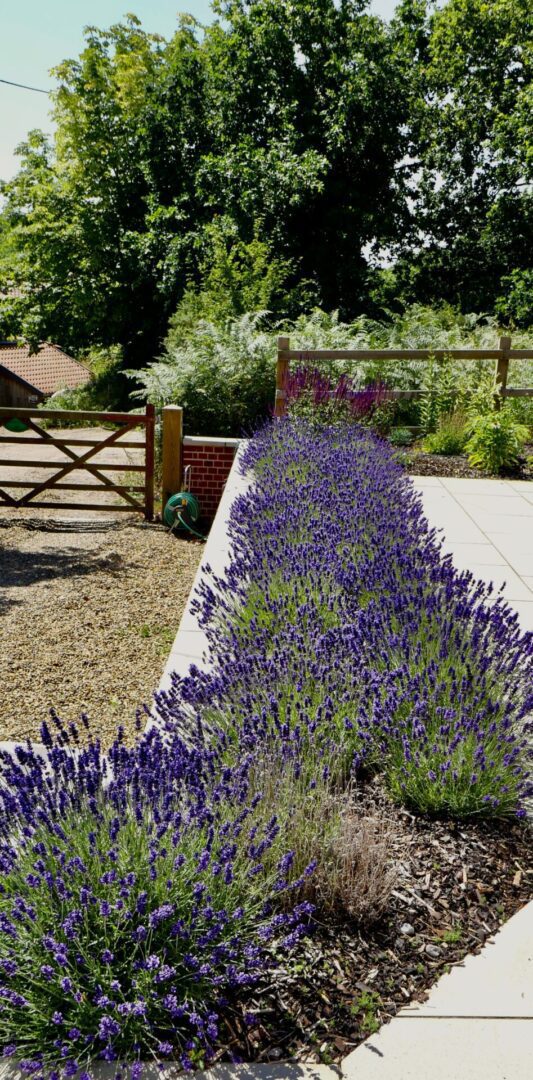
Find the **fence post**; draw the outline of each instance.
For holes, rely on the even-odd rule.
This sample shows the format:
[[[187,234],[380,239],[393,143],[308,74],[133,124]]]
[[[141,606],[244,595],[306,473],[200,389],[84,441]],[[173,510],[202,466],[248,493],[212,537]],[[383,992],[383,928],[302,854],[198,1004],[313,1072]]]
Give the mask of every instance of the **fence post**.
[[[155,406],[147,403],[145,412],[146,414],[145,437],[145,508],[144,512],[145,520],[152,521],[154,514],[154,461],[155,455],[154,451],[155,435]]]
[[[281,417],[286,414],[285,389],[286,380],[289,369],[289,359],[285,354],[290,350],[290,338],[281,336],[278,339],[278,350],[276,372],[276,386],[274,412],[274,416]]]
[[[499,342],[500,356],[497,361],[495,374],[494,395],[495,410],[499,410],[506,391],[511,345],[511,336],[501,336]]]
[[[162,415],[162,511],[170,496],[179,492],[182,485],[182,447],[183,425],[183,409],[175,404],[163,407]]]

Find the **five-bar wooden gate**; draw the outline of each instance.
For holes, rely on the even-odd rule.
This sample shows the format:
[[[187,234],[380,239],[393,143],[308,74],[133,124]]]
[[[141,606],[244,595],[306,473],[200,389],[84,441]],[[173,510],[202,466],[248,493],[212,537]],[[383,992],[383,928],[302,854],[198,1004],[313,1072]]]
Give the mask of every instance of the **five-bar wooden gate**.
[[[141,512],[147,520],[152,520],[154,504],[154,447],[155,407],[149,404],[142,414],[0,407],[0,467],[3,471],[21,468],[30,471],[37,469],[55,470],[52,476],[39,483],[29,479],[3,479],[0,472],[0,507],[63,509],[122,512]],[[76,431],[66,431],[60,435],[53,434],[41,425],[42,420],[62,422],[69,420],[77,422],[86,421],[117,425],[106,437],[93,439],[76,437]],[[2,456],[2,443],[17,447],[39,444],[60,449],[66,458],[53,461],[33,460],[18,457]],[[144,463],[94,461],[94,456],[111,447],[144,450]],[[52,501],[42,496],[49,491],[91,492],[90,501],[84,502]],[[142,474],[142,484],[116,483],[106,475],[110,471],[124,474],[137,473]],[[72,482],[71,473],[85,470],[96,483]],[[113,493],[120,496],[122,503],[102,503],[97,497],[103,493]],[[128,438],[134,428],[144,428],[144,441]],[[12,489],[26,489],[18,498],[10,493]]]

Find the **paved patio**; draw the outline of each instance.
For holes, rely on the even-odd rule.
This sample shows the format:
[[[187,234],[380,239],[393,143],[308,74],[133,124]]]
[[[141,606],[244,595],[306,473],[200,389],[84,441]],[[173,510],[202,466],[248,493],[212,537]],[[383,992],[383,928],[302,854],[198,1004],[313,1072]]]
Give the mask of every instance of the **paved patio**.
[[[524,631],[533,631],[533,483],[529,481],[482,479],[466,479],[414,476],[413,481],[422,498],[425,511],[430,524],[443,530],[445,552],[450,552],[457,569],[469,569],[475,577],[494,584],[497,591],[503,584],[503,595],[516,611]]]

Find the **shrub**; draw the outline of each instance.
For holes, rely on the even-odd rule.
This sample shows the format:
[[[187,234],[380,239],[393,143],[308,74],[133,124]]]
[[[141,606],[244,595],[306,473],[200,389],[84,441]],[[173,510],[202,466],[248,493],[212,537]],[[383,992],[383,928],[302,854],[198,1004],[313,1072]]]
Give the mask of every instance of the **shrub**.
[[[91,371],[91,376],[87,384],[71,389],[65,389],[57,392],[43,404],[43,408],[51,408],[59,410],[103,411],[122,410],[124,399],[127,399],[127,380],[121,369],[123,358],[123,349],[119,346],[112,346],[108,348],[94,348],[82,358]],[[73,421],[64,421],[67,426],[74,426]],[[87,426],[87,421],[80,421],[83,426]]]
[[[397,833],[392,822],[383,817],[383,812],[373,811],[367,812],[356,802],[348,801],[342,812],[338,828],[331,834],[328,844],[323,844],[316,872],[308,878],[308,892],[316,903],[326,911],[340,909],[361,923],[375,922],[387,907],[392,891],[398,880],[398,868],[392,858],[392,846],[397,837]]]
[[[444,455],[457,455],[463,452],[468,437],[465,417],[458,413],[442,416],[438,423],[437,430],[426,437],[423,444],[424,449],[430,453]]]
[[[411,445],[414,440],[414,436],[411,430],[405,427],[393,427],[389,434],[389,441],[393,446],[402,447]]]
[[[263,811],[260,796],[250,795],[250,759],[217,769],[217,752],[173,738],[165,740],[153,730],[131,751],[117,742],[106,758],[95,743],[75,754],[66,747],[64,732],[55,746],[45,728],[46,760],[25,747],[14,755],[0,754],[2,766],[0,845],[0,1042],[6,1057],[15,1053],[27,1072],[41,1072],[60,1062],[64,1076],[73,1076],[89,1061],[178,1056],[186,1068],[210,1058],[222,995],[251,984],[275,963],[275,949],[291,950],[309,913],[309,905],[285,902],[285,913],[276,912],[277,898],[300,886],[292,872],[290,851],[280,855],[280,829],[272,810]],[[265,856],[275,844],[279,855],[265,867]]]
[[[229,320],[220,326],[208,321],[198,323],[194,334],[184,340],[183,344],[170,347],[162,358],[141,371],[127,371],[127,375],[143,387],[130,395],[135,399],[147,400],[159,407],[171,403],[177,403],[184,407],[185,428],[188,433],[241,436],[244,430],[268,416],[272,409],[274,397],[275,338],[262,327],[265,313],[256,313]]]
[[[523,729],[530,704],[530,638],[521,636],[517,617],[500,598],[489,607],[490,588],[453,569],[424,518],[420,502],[386,445],[357,425],[318,427],[288,419],[264,430],[247,448],[245,466],[254,469],[254,486],[234,504],[229,528],[235,555],[224,580],[204,585],[197,605],[211,645],[214,667],[210,674],[191,673],[163,703],[163,716],[187,730],[199,723],[224,732],[231,744],[250,751],[274,736],[290,749],[296,743],[301,759],[323,760],[327,776],[342,788],[353,766],[381,771],[395,798],[420,811],[458,816],[511,814],[519,811],[529,782]]]
[[[518,466],[529,432],[527,426],[515,420],[505,405],[497,411],[480,414],[470,420],[466,450],[470,463],[488,473],[497,474],[514,469]]]
[[[310,422],[327,423],[338,423],[352,420],[377,426],[383,426],[390,414],[387,388],[382,384],[374,384],[358,387],[353,379],[344,374],[334,383],[330,377],[316,369],[303,366],[289,371],[285,384],[285,400],[288,413],[293,416],[306,417]]]

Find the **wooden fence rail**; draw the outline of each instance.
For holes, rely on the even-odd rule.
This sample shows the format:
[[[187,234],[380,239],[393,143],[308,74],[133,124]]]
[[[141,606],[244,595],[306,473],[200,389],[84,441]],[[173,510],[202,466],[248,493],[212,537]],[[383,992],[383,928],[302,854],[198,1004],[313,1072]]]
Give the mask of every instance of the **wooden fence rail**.
[[[277,358],[274,415],[278,417],[285,415],[286,411],[285,389],[291,362],[296,361],[301,364],[307,364],[324,361],[346,360],[356,362],[378,360],[384,361],[411,360],[423,361],[433,359],[440,361],[448,358],[463,361],[496,360],[494,388],[495,407],[499,408],[502,399],[509,397],[533,397],[533,388],[508,388],[507,384],[510,362],[514,360],[533,359],[533,350],[511,349],[511,337],[502,336],[499,341],[499,347],[492,349],[475,348],[471,349],[410,349],[372,350],[365,349],[355,350],[294,350],[290,348],[290,339],[286,337],[279,337]],[[389,396],[396,399],[417,397],[432,392],[425,390],[389,390]]]
[[[116,512],[141,512],[147,520],[152,520],[154,512],[154,455],[155,407],[148,404],[145,413],[119,413],[0,407],[0,430],[7,432],[0,436],[0,469],[12,471],[20,468],[28,470],[53,469],[53,475],[40,482],[29,478],[17,479],[10,475],[5,479],[0,475],[0,507],[96,510]],[[81,439],[66,433],[57,436],[41,426],[42,419],[55,421],[60,424],[66,420],[118,425],[115,430],[100,439]],[[54,502],[42,497],[46,491],[83,491],[102,494],[115,493],[124,501],[118,504],[98,502],[96,498],[86,503],[58,501]],[[7,443],[16,448],[39,444],[60,450],[64,457],[53,460],[34,459],[2,455],[2,447]],[[111,447],[144,450],[144,463],[93,461],[94,456]],[[143,484],[114,483],[106,474],[110,472],[143,474]],[[69,483],[70,472],[87,472],[97,483]],[[5,425],[15,420],[26,426],[20,433],[9,434]],[[139,427],[144,429],[144,438],[138,440],[123,438]],[[7,489],[25,489],[24,494],[17,498]],[[83,447],[85,451],[77,452],[71,447]]]

